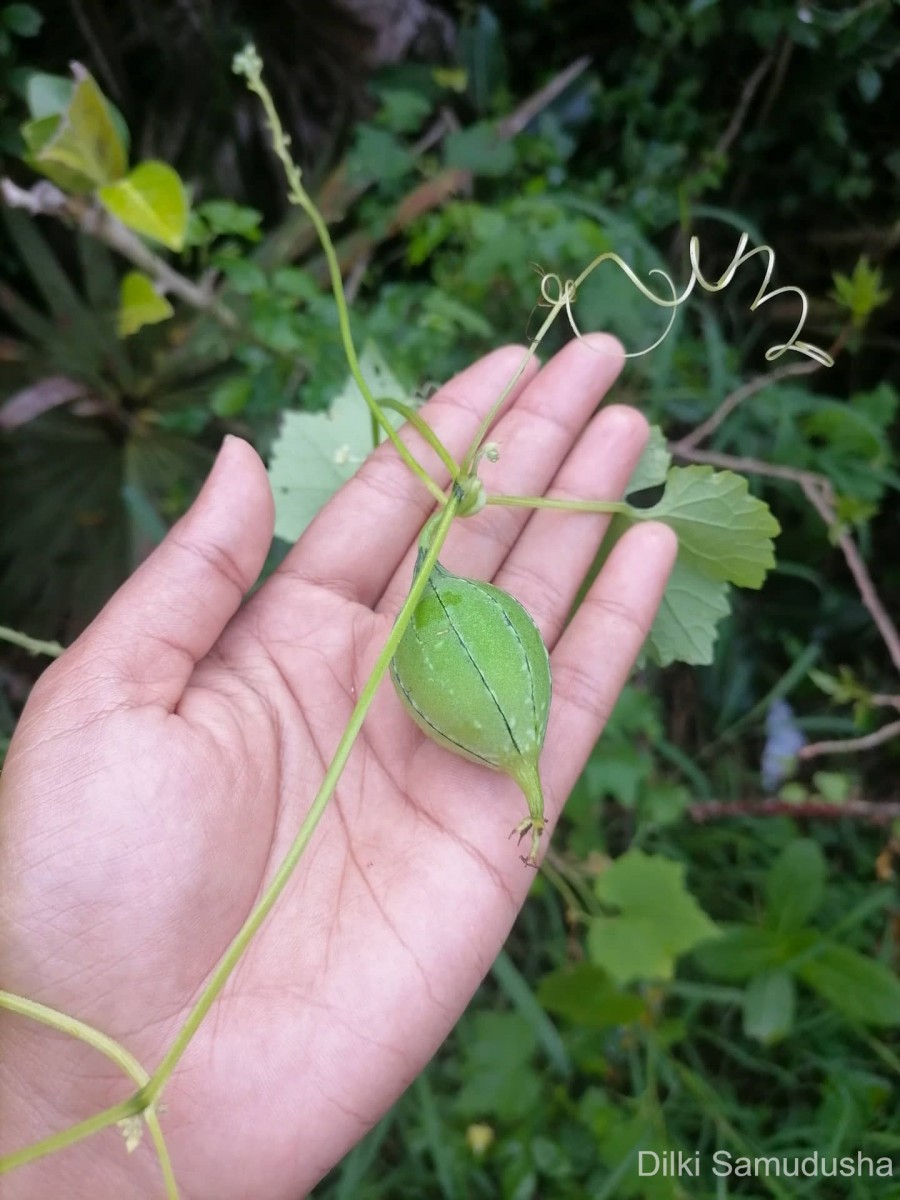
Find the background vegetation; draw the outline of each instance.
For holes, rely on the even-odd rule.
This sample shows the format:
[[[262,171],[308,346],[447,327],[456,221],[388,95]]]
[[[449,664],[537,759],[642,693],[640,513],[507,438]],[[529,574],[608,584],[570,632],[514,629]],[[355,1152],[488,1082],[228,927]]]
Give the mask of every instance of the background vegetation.
[[[68,642],[190,501],[224,432],[241,432],[269,455],[284,409],[324,409],[347,377],[311,227],[287,207],[259,118],[228,66],[248,35],[257,42],[316,196],[336,233],[359,344],[376,346],[406,393],[420,394],[493,345],[523,338],[539,291],[534,262],[566,278],[612,247],[642,272],[659,265],[686,279],[688,237],[699,233],[707,278],[728,265],[741,230],[777,249],[775,282],[802,285],[811,298],[808,337],[837,355],[829,372],[788,355],[769,368],[762,353],[792,331],[797,305],[788,295],[750,314],[761,270],[747,265],[724,294],[694,299],[661,349],[629,365],[617,393],[662,426],[678,461],[740,462],[782,523],[777,566],[762,592],[735,596],[709,665],[639,670],[576,790],[543,872],[504,952],[447,1046],[394,1110],[315,1192],[322,1199],[419,1196],[463,1197],[900,1196],[891,1180],[637,1179],[637,1150],[900,1156],[897,1126],[900,801],[897,792],[900,643],[889,614],[898,610],[897,304],[900,171],[897,6],[887,0],[842,4],[652,2],[611,5],[514,0],[436,11],[414,3],[370,5],[367,20],[334,3],[66,5],[0,7],[0,145],[3,174],[21,188],[33,184],[18,128],[73,57],[92,72],[129,127],[133,162],[154,157],[175,165],[194,193],[187,246],[166,259],[195,291],[169,289],[175,316],[123,338],[116,326],[127,256],[85,231],[75,212],[37,216],[7,204],[0,247],[0,625]],[[610,328],[635,350],[654,340],[664,321],[612,268],[596,273],[578,303],[583,328]],[[0,750],[40,666],[22,649],[0,647]],[[863,739],[840,755],[820,743]]]

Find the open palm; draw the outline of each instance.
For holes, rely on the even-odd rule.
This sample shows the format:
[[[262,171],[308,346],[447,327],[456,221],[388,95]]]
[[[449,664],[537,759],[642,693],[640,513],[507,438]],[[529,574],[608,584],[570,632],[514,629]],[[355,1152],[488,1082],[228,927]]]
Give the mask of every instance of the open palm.
[[[194,507],[66,654],[43,675],[20,722],[0,785],[0,985],[75,1015],[120,1040],[152,1071],[166,1050],[215,964],[258,899],[297,832],[410,584],[416,537],[432,503],[389,446],[381,447],[318,517],[278,570],[242,608],[272,539],[272,501],[262,464],[248,444],[230,439]],[[513,782],[450,754],[421,736],[386,683],[377,696],[330,806],[291,882],[185,1054],[164,1096],[163,1124],[183,1194],[196,1200],[297,1200],[357,1141],[419,1072],[453,1026],[497,954],[533,881],[507,834],[526,812]],[[552,652],[555,694],[541,767],[551,828],[621,688],[656,609],[675,550],[669,530],[648,523],[622,538],[569,627],[564,624],[605,525],[597,515],[491,508],[454,526],[441,558],[450,569],[505,586],[531,610]],[[593,338],[593,349],[576,343],[525,376],[494,433],[502,458],[482,471],[489,492],[618,498],[645,442],[646,424],[635,410],[612,406],[592,415],[622,362],[616,342]],[[0,1021],[0,1150],[11,1150],[126,1097],[132,1086],[94,1051],[18,1017]],[[157,1168],[147,1145],[127,1159],[117,1131],[109,1131],[5,1178],[6,1196],[118,1197],[160,1195]],[[441,389],[423,413],[453,453],[461,453],[523,352],[511,347],[489,356]]]

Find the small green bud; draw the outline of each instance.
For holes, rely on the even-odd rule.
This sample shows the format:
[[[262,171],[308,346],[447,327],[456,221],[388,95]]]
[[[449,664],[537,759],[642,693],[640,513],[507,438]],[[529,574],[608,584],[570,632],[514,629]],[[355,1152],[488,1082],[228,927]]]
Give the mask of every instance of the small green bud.
[[[460,498],[458,513],[459,517],[469,517],[475,515],[483,509],[486,503],[487,497],[482,481],[474,475],[469,477],[457,485]]]
[[[502,771],[516,780],[525,795],[530,815],[512,830],[521,838],[531,832],[530,852],[523,861],[534,866],[544,824],[543,799],[538,763],[546,731],[551,693],[550,662],[544,642],[531,616],[512,596],[493,585],[453,575],[437,563],[392,661],[391,672],[398,695],[417,724],[436,742],[468,759]]]

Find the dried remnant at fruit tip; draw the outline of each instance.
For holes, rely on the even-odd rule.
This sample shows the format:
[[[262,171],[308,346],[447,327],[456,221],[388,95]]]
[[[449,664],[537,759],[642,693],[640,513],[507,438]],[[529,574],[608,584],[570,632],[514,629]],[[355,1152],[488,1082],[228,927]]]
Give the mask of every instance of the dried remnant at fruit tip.
[[[511,831],[521,839],[530,833],[531,841],[525,864],[537,866],[537,852],[544,827],[543,800],[538,763],[546,731],[551,691],[549,656],[540,634],[526,610],[512,596],[495,586],[453,575],[437,563],[392,661],[390,670],[400,699],[418,725],[432,739],[457,754],[510,775],[522,788],[530,813]],[[421,551],[417,571],[425,557]]]

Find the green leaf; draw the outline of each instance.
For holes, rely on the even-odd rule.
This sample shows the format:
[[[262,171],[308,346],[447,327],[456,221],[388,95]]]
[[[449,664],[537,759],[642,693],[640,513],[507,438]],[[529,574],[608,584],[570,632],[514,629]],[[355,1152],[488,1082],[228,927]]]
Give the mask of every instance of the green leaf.
[[[158,293],[152,280],[141,272],[133,271],[126,274],[122,281],[120,293],[120,302],[117,320],[118,332],[123,338],[131,335],[146,325],[154,324],[167,320],[173,313],[173,307],[166,298]]]
[[[468,85],[468,72],[462,67],[435,67],[432,71],[432,77],[435,83],[439,86],[458,93],[466,92]]]
[[[494,177],[505,175],[516,165],[515,151],[510,143],[499,139],[492,124],[488,122],[480,122],[467,128],[453,132],[445,139],[445,164],[449,167],[470,170],[477,174]]]
[[[729,613],[728,583],[715,579],[679,553],[645,646],[646,653],[658,666],[666,666],[677,660],[698,665],[707,665],[713,661],[718,622]]]
[[[25,96],[31,117],[35,119],[51,115],[61,115],[70,103],[75,86],[75,82],[71,78],[42,72],[33,72],[27,82]]]
[[[793,976],[787,970],[777,969],[759,974],[750,981],[745,992],[743,1010],[743,1028],[745,1035],[769,1046],[780,1040],[790,1032],[793,1025],[795,1005],[795,986]]]
[[[353,475],[372,449],[371,421],[368,409],[356,383],[350,375],[327,413],[286,412],[272,450],[268,472],[275,500],[275,535],[291,542],[295,541],[326,502]],[[376,346],[370,342],[364,346],[360,359],[361,372],[375,396],[408,401],[409,395],[396,379]],[[403,421],[399,414],[387,413],[395,427]]]
[[[481,1012],[475,1014],[467,1028],[460,1030],[460,1039],[463,1043],[460,1066],[463,1083],[455,1098],[454,1107],[464,1119],[492,1116],[509,1121],[520,1120],[539,1105],[541,1091],[539,1078],[531,1063],[536,1047],[533,1031],[525,1020],[517,1014]]]
[[[703,969],[715,978],[730,980],[743,980],[782,964],[790,955],[794,944],[780,932],[748,925],[737,925],[725,927],[723,934],[714,945],[698,950],[696,956]]]
[[[537,998],[546,1010],[587,1028],[597,1029],[629,1024],[638,1019],[645,1013],[646,1007],[642,999],[634,994],[622,991],[612,983],[606,972],[591,963],[582,962],[550,973],[541,980],[537,990]]]
[[[746,587],[759,588],[774,562],[772,538],[780,531],[780,526],[764,502],[749,494],[747,479],[728,471],[715,472],[710,466],[691,466],[686,468],[671,468],[666,478],[666,490],[661,500],[651,508],[633,511],[640,519],[665,521],[679,536],[679,557],[702,569],[713,578]]]
[[[37,35],[41,28],[44,19],[40,12],[30,5],[22,3],[14,3],[7,6],[0,11],[0,22],[14,34],[20,37],[32,37]]]
[[[883,287],[884,277],[881,267],[872,267],[866,255],[862,255],[855,265],[852,275],[848,276],[838,273],[833,274],[834,291],[830,294],[841,306],[849,310],[854,328],[862,328],[873,311],[887,302],[891,296],[891,292]]]
[[[37,168],[47,173],[46,168],[62,167],[90,180],[94,186],[105,185],[121,178],[127,169],[126,149],[112,116],[109,105],[93,78],[80,67],[68,106],[63,111],[53,136],[45,141],[33,159]]]
[[[819,771],[813,774],[813,783],[819,795],[829,804],[842,805],[848,801],[855,787],[855,780],[846,773]]]
[[[61,117],[71,102],[76,86],[76,81],[69,77],[37,71],[29,72],[25,90],[25,97],[32,120],[36,121],[49,116]],[[130,139],[128,128],[123,116],[119,109],[104,97],[112,121],[127,156]]]
[[[587,951],[592,962],[597,964],[621,985],[640,980],[671,979],[674,972],[674,959],[657,933],[654,920],[644,917],[621,916],[613,918],[594,918],[587,932]]]
[[[663,666],[679,661],[704,665],[712,662],[718,622],[729,613],[728,583],[758,588],[774,561],[772,538],[780,528],[765,503],[748,494],[747,480],[730,472],[715,472],[709,467],[672,468],[664,437],[659,427],[652,427],[649,441],[626,488],[626,496],[665,484],[663,495],[652,507],[631,507],[612,519],[606,548],[634,521],[657,519],[669,524],[679,537],[679,554],[643,652],[654,662]]]
[[[598,769],[595,773],[597,794],[608,796],[625,808],[633,808],[636,804],[641,786],[652,775],[652,762],[648,755],[636,745],[624,741],[610,742],[604,739],[599,758]]]
[[[700,943],[719,936],[719,929],[706,915],[684,885],[684,865],[659,856],[649,856],[638,850],[631,850],[617,860],[598,877],[594,888],[602,903],[620,909],[618,916],[595,918],[588,929],[587,945],[591,960],[601,966],[618,982],[623,984],[638,979],[669,979],[673,976],[676,957]]]
[[[230,287],[240,295],[258,295],[268,290],[269,282],[265,273],[258,264],[247,258],[237,258],[231,261],[221,262],[221,269],[227,280]]]
[[[62,119],[59,114],[50,114],[45,116],[31,120],[20,127],[20,132],[25,145],[23,160],[33,169],[44,175],[64,191],[70,194],[80,194],[94,191],[94,181],[84,174],[64,165],[39,161],[39,153],[52,139],[58,130]]]
[[[900,1026],[900,979],[884,965],[849,948],[830,941],[822,941],[818,954],[797,966],[797,973],[802,980],[847,1017],[864,1023],[885,1026]]]
[[[420,126],[431,110],[431,100],[420,92],[407,89],[383,88],[380,93],[381,106],[376,117],[379,124],[396,133],[414,133]]]
[[[290,266],[282,266],[277,268],[272,272],[271,281],[272,288],[293,300],[310,303],[315,301],[321,297],[321,288],[314,277],[309,271]]]
[[[658,425],[652,425],[650,431],[648,441],[625,489],[625,495],[628,496],[646,489],[659,486],[665,482],[671,463],[671,458],[663,432]]]
[[[349,157],[350,171],[354,177],[386,182],[401,178],[412,170],[414,162],[411,152],[395,135],[387,131],[363,124],[357,127],[355,142]]]
[[[206,201],[195,210],[207,225],[213,236],[239,236],[250,242],[258,242],[262,235],[261,230],[262,214],[252,207],[240,205],[230,201],[218,199]]]
[[[226,379],[215,388],[210,399],[210,410],[221,419],[233,419],[243,412],[252,394],[253,384],[249,376],[243,374],[232,376]]]
[[[880,94],[882,86],[882,78],[880,72],[870,65],[864,65],[857,73],[856,80],[860,95],[867,104],[871,104]]]
[[[787,845],[769,870],[766,880],[766,899],[768,924],[775,929],[789,931],[801,928],[820,906],[824,896],[826,876],[826,863],[820,847],[812,839],[798,838]]]
[[[100,189],[99,198],[108,211],[131,229],[165,245],[175,251],[183,249],[189,210],[187,197],[182,181],[176,172],[166,164],[158,161],[148,161],[138,165],[127,177]]]

